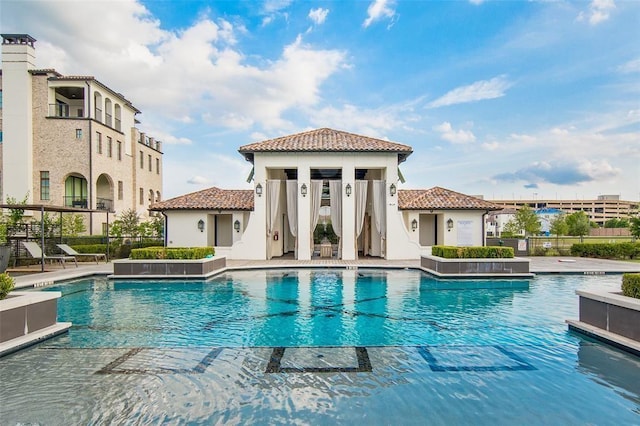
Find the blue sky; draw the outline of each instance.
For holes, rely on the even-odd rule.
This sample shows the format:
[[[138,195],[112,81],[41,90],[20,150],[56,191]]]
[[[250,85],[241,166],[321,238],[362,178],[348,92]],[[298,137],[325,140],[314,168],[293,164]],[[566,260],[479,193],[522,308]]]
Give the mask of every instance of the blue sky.
[[[286,0],[250,1],[1,1],[1,32],[28,33],[36,38],[36,66],[74,75],[91,75],[124,95],[142,111],[140,129],[164,142],[164,198],[211,187],[250,188],[245,181],[251,167],[236,151],[240,145],[320,127],[329,127],[411,145],[415,151],[400,168],[407,180],[400,188],[427,188],[439,186],[489,199],[516,198],[593,198],[601,194],[617,194],[628,201],[640,199],[640,2],[605,0],[583,1],[290,1]]]

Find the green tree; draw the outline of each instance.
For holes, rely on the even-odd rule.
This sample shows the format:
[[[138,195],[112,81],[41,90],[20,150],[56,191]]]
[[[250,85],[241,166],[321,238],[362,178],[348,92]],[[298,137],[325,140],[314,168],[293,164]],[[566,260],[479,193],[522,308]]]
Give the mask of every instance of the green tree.
[[[550,232],[558,237],[561,236],[567,235],[569,230],[568,225],[566,221],[565,215],[561,214],[554,217],[550,224]]]
[[[140,230],[139,226],[140,222],[140,218],[138,214],[135,210],[131,209],[127,209],[122,212],[119,218],[112,225],[110,232],[113,235],[119,238],[124,236],[125,237],[136,237],[140,234]]]
[[[63,235],[75,237],[82,233],[86,232],[86,228],[83,215],[73,213],[69,214],[63,215],[62,222],[62,231]]]
[[[608,220],[604,223],[604,227],[607,228],[628,228],[629,226],[629,221],[625,218],[613,218]]]
[[[535,212],[529,207],[525,205],[518,210],[515,215],[514,218],[505,225],[505,229],[508,231],[517,231],[513,234],[520,234],[524,233],[525,236],[534,235],[538,235],[541,229],[541,225]]]
[[[556,235],[556,248],[560,247],[559,246],[559,236],[563,236],[568,234],[568,225],[565,219],[565,214],[559,214],[553,218],[550,224],[550,233]]]
[[[635,238],[640,238],[640,215],[638,216],[632,217],[630,220],[630,227],[629,225],[631,235]]]
[[[579,211],[571,214],[567,215],[566,220],[568,227],[568,235],[581,237],[589,233],[590,226],[590,222],[588,217],[585,212]]]

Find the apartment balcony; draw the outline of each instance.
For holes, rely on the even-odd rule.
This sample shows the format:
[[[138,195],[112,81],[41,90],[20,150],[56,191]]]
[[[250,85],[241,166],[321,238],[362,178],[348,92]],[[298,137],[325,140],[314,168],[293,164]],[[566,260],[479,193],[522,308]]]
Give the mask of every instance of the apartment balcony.
[[[111,199],[101,198],[97,198],[96,201],[96,209],[99,210],[109,211],[113,211],[113,200]]]
[[[67,207],[80,208],[84,208],[85,210],[88,206],[88,202],[86,197],[76,196],[65,196],[64,199],[64,205]]]
[[[75,106],[64,104],[49,104],[49,117],[62,118],[69,118],[73,119],[85,117],[83,108]]]

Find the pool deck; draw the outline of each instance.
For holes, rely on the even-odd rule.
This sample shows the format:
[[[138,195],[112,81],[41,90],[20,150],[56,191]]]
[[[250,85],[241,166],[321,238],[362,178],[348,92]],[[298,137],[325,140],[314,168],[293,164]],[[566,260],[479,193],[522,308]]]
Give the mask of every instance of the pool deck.
[[[592,275],[617,274],[632,272],[640,273],[640,262],[570,257],[526,257],[530,262],[530,271],[535,274],[569,274]],[[16,288],[40,287],[56,282],[80,278],[95,275],[108,275],[113,274],[113,263],[98,263],[80,262],[77,268],[70,265],[64,269],[57,265],[46,265],[44,273],[40,271],[40,265],[8,271],[16,280]],[[369,259],[343,260],[324,259],[312,260],[276,259],[260,261],[252,260],[227,260],[227,269],[273,268],[302,267],[350,267],[411,268],[420,269],[420,260],[397,260]]]

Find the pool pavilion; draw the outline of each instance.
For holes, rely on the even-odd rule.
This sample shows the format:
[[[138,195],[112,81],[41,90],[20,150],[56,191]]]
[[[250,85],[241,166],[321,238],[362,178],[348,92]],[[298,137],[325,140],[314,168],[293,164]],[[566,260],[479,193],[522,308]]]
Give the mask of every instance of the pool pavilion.
[[[156,203],[149,210],[163,213],[165,220],[165,242],[168,247],[214,246],[218,255],[226,255],[228,259],[246,259],[265,260],[285,256],[305,261],[320,256],[351,261],[365,256],[386,259],[418,259],[434,245],[475,246],[484,244],[484,215],[499,208],[484,200],[441,188],[401,190],[398,185],[405,182],[398,168],[413,152],[410,146],[337,130],[323,128],[241,146],[238,152],[254,166],[249,180],[254,185],[252,190],[228,190],[214,187]],[[329,222],[337,238],[337,243],[314,244],[314,232],[318,226],[325,228]]]

